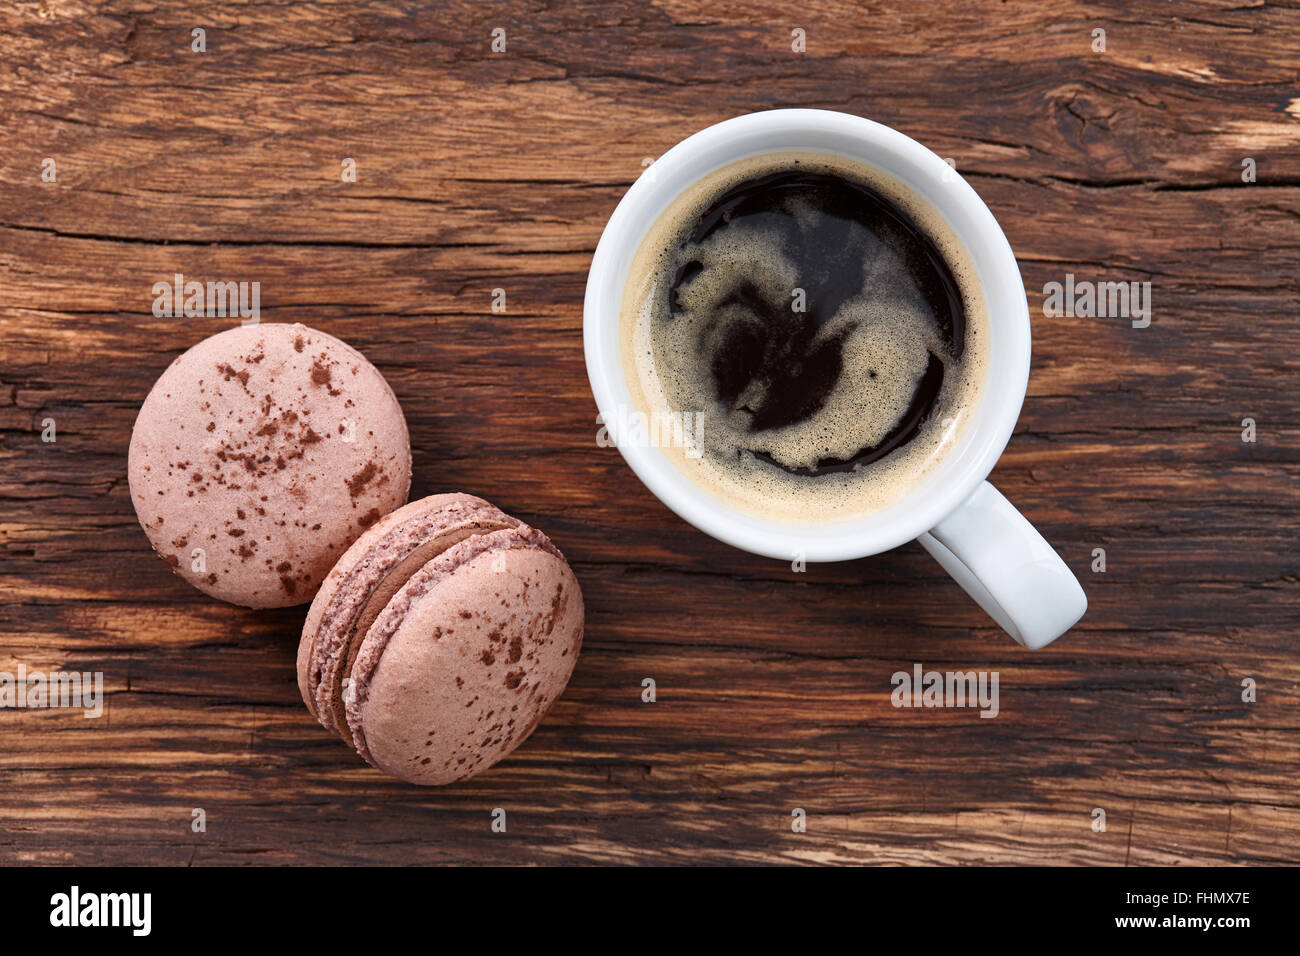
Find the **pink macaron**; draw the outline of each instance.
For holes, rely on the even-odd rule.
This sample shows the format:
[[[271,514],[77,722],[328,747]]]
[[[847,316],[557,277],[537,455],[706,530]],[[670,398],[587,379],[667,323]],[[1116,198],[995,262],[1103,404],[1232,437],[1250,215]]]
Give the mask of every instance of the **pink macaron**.
[[[417,784],[445,784],[470,777],[507,756],[529,736],[567,685],[582,643],[584,611],[580,587],[565,559],[545,535],[480,499],[464,494],[442,494],[412,502],[377,522],[352,545],[327,576],[308,614],[297,654],[299,688],[310,711],[374,766],[395,777]]]
[[[133,430],[128,461],[130,492],[137,515],[152,545],[179,576],[213,597],[257,609],[309,602],[336,560],[358,536],[408,499],[412,458],[405,417],[387,381],[364,356],[338,339],[299,323],[238,326],[207,338],[177,358],[160,377],[142,405]]]

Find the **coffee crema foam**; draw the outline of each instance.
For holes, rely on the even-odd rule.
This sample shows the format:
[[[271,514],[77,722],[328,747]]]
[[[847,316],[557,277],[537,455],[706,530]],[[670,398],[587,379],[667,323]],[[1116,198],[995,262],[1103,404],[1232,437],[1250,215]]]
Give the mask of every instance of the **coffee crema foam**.
[[[702,447],[663,448],[678,469],[723,502],[760,517],[801,524],[841,520],[887,507],[916,485],[956,443],[981,393],[987,368],[988,321],[968,252],[935,210],[897,181],[851,158],[815,152],[767,153],[717,169],[685,190],[653,224],[634,256],[621,304],[620,341],[624,370],[637,410],[651,418],[702,413]]]

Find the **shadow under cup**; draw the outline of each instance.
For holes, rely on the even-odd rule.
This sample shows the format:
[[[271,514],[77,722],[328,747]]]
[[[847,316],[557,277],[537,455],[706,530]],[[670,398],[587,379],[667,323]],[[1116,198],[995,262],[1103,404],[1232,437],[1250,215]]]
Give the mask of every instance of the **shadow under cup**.
[[[712,126],[684,140],[652,164],[625,194],[607,225],[593,258],[584,305],[584,340],[588,372],[602,421],[630,466],[651,491],[682,518],[716,538],[745,550],[786,561],[798,556],[813,562],[847,560],[890,550],[928,531],[959,506],[989,474],[1010,436],[1024,397],[1029,371],[1030,324],[1022,280],[1010,246],[989,210],[970,186],[939,156],[897,131],[857,116],[818,110],[779,110],[747,115]],[[620,312],[625,288],[636,254],[649,231],[678,196],[711,172],[748,158],[776,152],[814,152],[836,154],[878,170],[934,209],[967,251],[977,293],[983,294],[988,330],[985,384],[969,408],[970,419],[950,448],[916,484],[885,508],[841,521],[803,524],[772,520],[743,511],[714,496],[681,471],[661,449],[630,440],[627,409],[638,407],[625,376],[620,339]]]

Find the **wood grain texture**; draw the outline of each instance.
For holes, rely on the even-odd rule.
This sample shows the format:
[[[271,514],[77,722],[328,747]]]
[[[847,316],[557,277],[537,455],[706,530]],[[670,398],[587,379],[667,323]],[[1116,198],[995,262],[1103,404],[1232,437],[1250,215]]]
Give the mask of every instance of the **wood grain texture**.
[[[334,863],[789,862],[1122,864],[1300,862],[1300,663],[1297,659],[1300,442],[1300,8],[1272,3],[854,3],[518,2],[104,3],[16,0],[0,11],[0,666],[104,671],[108,699],[101,720],[62,710],[0,710],[0,863]],[[599,447],[580,345],[584,274],[606,219],[643,164],[690,132],[732,115],[783,105],[839,108],[893,125],[953,160],[1002,222],[1020,261],[1035,323],[1033,372],[1019,427],[992,477],[1079,573],[1092,608],[1072,634],[1038,654],[1016,649],[918,547],[805,572],[729,549],[686,526],[643,488],[614,449]],[[427,791],[388,781],[355,759],[308,716],[295,691],[294,653],[304,608],[257,613],[216,604],[169,574],[136,525],[124,476],[129,429],[147,389],[175,355],[228,320],[154,318],[150,286],[178,271],[195,278],[261,282],[263,321],[305,321],[355,344],[388,376],[408,415],[416,458],[413,496],[454,489],[478,493],[548,532],[574,564],[588,604],[587,643],[568,692],[516,756],[467,784]],[[890,674],[913,666],[1000,671],[1002,714],[892,708]],[[1152,281],[1154,321],[1042,318],[1043,285],[1070,272],[1087,279]],[[340,183],[341,158],[356,158],[360,181]],[[508,313],[491,313],[491,289],[507,289]],[[492,28],[507,30],[507,53],[489,52]],[[190,52],[191,28],[207,29],[207,52]],[[495,807],[508,810],[508,833],[489,831]],[[794,807],[807,809],[808,833],[790,832]],[[656,679],[658,702],[640,702],[642,678]],[[190,832],[191,809],[206,809],[207,833]],[[1242,418],[1257,420],[1258,442],[1242,443]],[[1241,701],[1242,678],[1258,681],[1258,702]],[[1089,571],[1096,547],[1107,549],[1107,573]],[[807,53],[790,51],[794,27],[807,31]],[[57,442],[40,441],[43,419],[56,419]],[[44,158],[56,160],[57,183],[40,181]],[[1257,161],[1258,181],[1242,183],[1244,157]],[[1095,27],[1107,31],[1106,53],[1089,49]],[[1107,810],[1107,832],[1092,832],[1095,807]]]

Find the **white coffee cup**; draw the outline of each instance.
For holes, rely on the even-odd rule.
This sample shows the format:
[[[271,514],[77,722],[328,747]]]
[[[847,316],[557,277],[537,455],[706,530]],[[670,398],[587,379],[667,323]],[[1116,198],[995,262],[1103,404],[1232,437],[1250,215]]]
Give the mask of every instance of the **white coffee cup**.
[[[679,516],[715,538],[745,550],[786,561],[830,562],[875,555],[916,539],[1015,641],[1030,649],[1042,648],[1073,626],[1087,609],[1086,596],[1073,574],[1044,538],[986,479],[1012,434],[1026,391],[1030,361],[1030,322],[1022,279],[1009,242],[977,193],[936,154],[898,131],[860,117],[831,111],[794,109],[753,113],[716,124],[685,139],[651,164],[623,197],[605,228],[593,258],[584,302],[584,339],[587,370],[602,421],[628,463],[648,488]],[[710,494],[675,466],[658,447],[620,437],[629,417],[618,410],[634,407],[620,348],[620,307],[632,260],[649,229],[680,193],[714,170],[751,156],[783,151],[817,151],[843,155],[879,169],[921,197],[942,216],[967,249],[986,302],[990,333],[986,383],[968,423],[944,458],[894,504],[867,515],[830,523],[791,524],[743,512]]]

